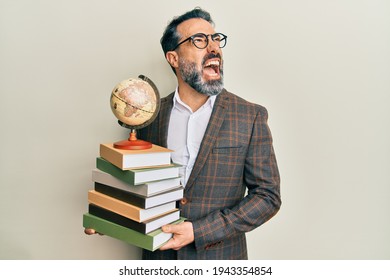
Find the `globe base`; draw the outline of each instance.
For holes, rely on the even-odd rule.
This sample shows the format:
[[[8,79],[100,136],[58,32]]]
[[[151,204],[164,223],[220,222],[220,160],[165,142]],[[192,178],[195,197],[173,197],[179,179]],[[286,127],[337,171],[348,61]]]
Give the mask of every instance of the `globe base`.
[[[141,150],[148,149],[152,148],[152,143],[142,140],[140,140],[136,138],[136,133],[137,132],[133,131],[130,133],[130,137],[126,140],[119,141],[114,143],[114,148],[128,150]]]

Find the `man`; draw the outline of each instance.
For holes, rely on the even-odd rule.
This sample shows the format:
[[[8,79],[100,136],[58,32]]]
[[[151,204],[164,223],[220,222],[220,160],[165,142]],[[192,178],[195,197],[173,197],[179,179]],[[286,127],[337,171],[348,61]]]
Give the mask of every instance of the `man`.
[[[227,36],[215,32],[210,14],[202,9],[197,8],[171,20],[164,33],[161,42],[167,60],[176,74],[178,86],[175,92],[162,99],[160,113],[151,125],[139,131],[139,138],[147,140],[174,150],[172,160],[182,165],[183,184],[185,188],[184,197],[180,202],[181,215],[188,219],[183,224],[163,226],[163,230],[174,234],[172,239],[159,250],[153,252],[143,251],[143,259],[247,259],[247,249],[245,233],[256,228],[274,216],[281,206],[278,170],[273,148],[271,134],[267,124],[268,113],[264,107],[247,102],[223,88],[223,69],[222,48],[226,45]],[[245,197],[246,187],[249,192]]]
[[[178,84],[176,91],[161,100],[160,113],[151,125],[137,132],[140,138],[174,150],[172,161],[182,165],[183,184],[185,188],[184,197],[179,204],[181,215],[188,219],[179,225],[167,225],[162,228],[165,232],[173,233],[173,237],[162,247],[154,252],[143,250],[143,259],[248,259],[245,233],[254,229],[267,221],[276,214],[281,205],[278,169],[274,153],[271,134],[267,124],[268,113],[264,107],[250,103],[227,91],[223,86],[223,68],[222,49],[225,45],[227,38],[224,34],[215,32],[210,14],[202,9],[197,8],[172,20],[164,32],[161,42],[166,58],[176,75]],[[95,232],[91,229],[86,229],[87,235]]]

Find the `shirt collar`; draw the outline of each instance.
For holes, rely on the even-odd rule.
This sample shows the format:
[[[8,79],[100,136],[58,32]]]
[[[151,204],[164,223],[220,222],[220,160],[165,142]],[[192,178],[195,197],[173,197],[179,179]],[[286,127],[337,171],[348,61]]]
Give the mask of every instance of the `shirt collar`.
[[[173,107],[177,108],[178,110],[178,106],[183,106],[191,111],[192,111],[187,104],[184,103],[180,98],[178,91],[178,87],[176,87],[176,88],[173,100]],[[206,106],[212,109],[215,103],[215,102],[217,95],[212,95],[214,96],[210,96],[202,107],[206,107]]]

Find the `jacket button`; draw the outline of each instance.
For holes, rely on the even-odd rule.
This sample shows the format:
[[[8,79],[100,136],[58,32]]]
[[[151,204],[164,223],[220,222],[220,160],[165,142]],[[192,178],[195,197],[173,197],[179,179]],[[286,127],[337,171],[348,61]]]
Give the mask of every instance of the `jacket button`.
[[[186,198],[182,198],[180,201],[181,204],[184,205],[188,203],[188,199]]]

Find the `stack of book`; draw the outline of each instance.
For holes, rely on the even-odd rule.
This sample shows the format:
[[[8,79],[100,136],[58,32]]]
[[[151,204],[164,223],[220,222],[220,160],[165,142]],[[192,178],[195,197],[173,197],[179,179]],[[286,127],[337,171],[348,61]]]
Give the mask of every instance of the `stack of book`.
[[[162,232],[161,227],[167,224],[176,224],[185,220],[180,217],[180,212],[175,203],[183,197],[183,188],[180,183],[179,166],[171,163],[171,156],[172,150],[155,145],[150,149],[142,150],[123,150],[114,148],[113,144],[100,144],[100,156],[96,161],[96,168],[92,170],[92,180],[94,184],[94,189],[88,192],[88,213],[83,214],[83,227],[92,228],[102,234],[116,238],[142,248],[152,251],[156,250],[171,238],[172,234]]]

